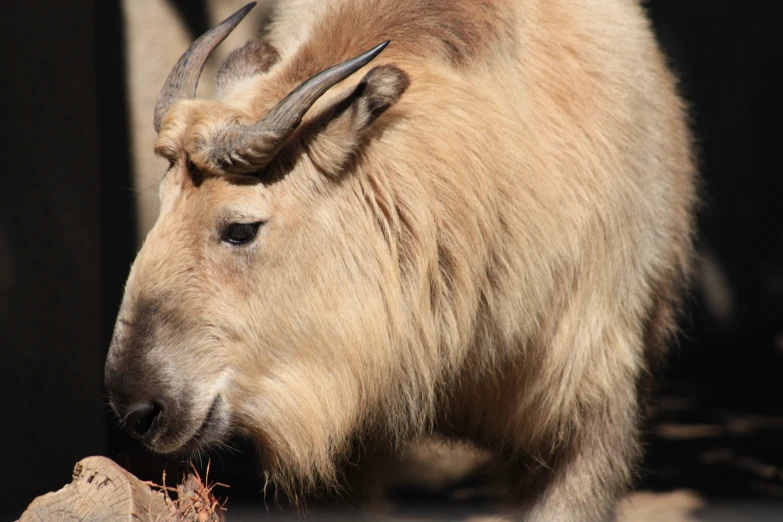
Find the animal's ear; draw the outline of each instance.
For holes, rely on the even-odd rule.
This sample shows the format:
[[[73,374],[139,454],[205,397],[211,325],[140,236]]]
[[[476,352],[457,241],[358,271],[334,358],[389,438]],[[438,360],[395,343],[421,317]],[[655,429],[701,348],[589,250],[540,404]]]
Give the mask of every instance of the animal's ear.
[[[358,85],[342,100],[316,120],[315,124],[310,130],[313,134],[307,146],[307,152],[312,161],[324,172],[333,173],[341,171],[361,145],[367,130],[375,120],[397,101],[406,90],[410,82],[407,74],[393,65],[381,65],[370,70]]]
[[[279,54],[275,48],[267,42],[259,40],[250,40],[243,46],[232,51],[222,63],[217,75],[216,84],[217,99],[223,98],[234,84],[256,74],[267,72],[279,59]]]

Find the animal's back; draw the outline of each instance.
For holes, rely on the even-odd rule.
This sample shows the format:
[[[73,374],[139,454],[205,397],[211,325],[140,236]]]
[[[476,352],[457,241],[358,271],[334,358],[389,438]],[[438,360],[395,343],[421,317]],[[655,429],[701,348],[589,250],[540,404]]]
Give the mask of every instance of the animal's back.
[[[632,0],[538,0],[364,1],[344,0],[335,2],[295,2],[283,6],[268,38],[292,58],[283,64],[293,84],[388,37],[393,42],[378,62],[392,63],[406,71],[412,80],[407,92],[386,116],[397,124],[380,127],[364,172],[378,178],[401,215],[392,218],[400,233],[400,251],[414,249],[429,256],[436,282],[432,307],[455,363],[464,355],[478,322],[512,340],[509,350],[518,350],[518,336],[529,336],[555,319],[556,311],[575,304],[563,296],[577,281],[596,285],[585,289],[585,317],[593,317],[597,305],[637,316],[648,314],[654,286],[667,286],[669,280],[684,277],[688,270],[694,198],[694,174],[684,108],[639,2]],[[420,279],[411,286],[429,285],[429,274],[406,274]]]

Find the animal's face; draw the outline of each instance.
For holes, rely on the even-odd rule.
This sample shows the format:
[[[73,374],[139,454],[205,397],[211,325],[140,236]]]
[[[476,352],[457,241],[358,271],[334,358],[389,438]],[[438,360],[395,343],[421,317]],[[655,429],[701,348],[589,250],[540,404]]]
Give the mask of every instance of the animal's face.
[[[197,435],[205,442],[220,438],[227,428],[228,420],[225,392],[221,394],[234,364],[231,357],[250,322],[265,320],[263,315],[249,316],[247,296],[256,283],[249,268],[259,264],[260,253],[274,225],[268,191],[261,184],[239,185],[218,177],[207,179],[196,187],[182,163],[176,163],[164,178],[160,190],[161,214],[132,267],[106,368],[106,379],[115,411],[130,424],[129,429],[155,450],[165,452],[179,448]]]
[[[355,186],[328,175],[340,171],[362,141],[361,132],[407,88],[407,79],[402,72],[389,66],[372,70],[361,85],[340,98],[297,136],[276,136],[272,146],[226,147],[226,136],[248,137],[254,128],[219,123],[228,111],[213,102],[183,102],[166,108],[165,118],[155,118],[161,129],[156,150],[173,162],[160,187],[160,214],[131,269],[104,372],[113,408],[133,434],[158,453],[191,450],[221,442],[232,430],[245,431],[282,458],[311,466],[316,443],[327,448],[354,426],[361,410],[380,392],[389,362],[388,306],[380,290],[389,273],[388,257],[372,216],[362,210],[365,201]],[[362,375],[373,376],[373,383],[363,382]]]
[[[270,185],[233,176],[210,176],[196,184],[183,161],[173,165],[161,185],[161,213],[132,266],[106,367],[106,380],[114,408],[128,422],[130,431],[156,451],[167,452],[220,441],[233,428],[276,430],[303,410],[313,423],[338,401],[348,414],[357,400],[356,365],[370,367],[367,350],[380,342],[365,337],[383,321],[383,304],[371,282],[380,277],[377,255],[367,255],[377,238],[361,216],[352,217],[351,202],[329,193],[328,182],[318,190],[306,183],[320,175],[305,159],[288,172],[286,180]]]

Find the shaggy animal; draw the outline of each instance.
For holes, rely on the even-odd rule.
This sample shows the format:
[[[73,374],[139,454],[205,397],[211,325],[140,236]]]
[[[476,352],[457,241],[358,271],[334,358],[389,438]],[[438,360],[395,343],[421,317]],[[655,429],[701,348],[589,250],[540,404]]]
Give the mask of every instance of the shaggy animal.
[[[106,382],[115,411],[133,433],[155,452],[193,451],[220,444],[234,431],[256,441],[269,477],[294,496],[359,483],[371,497],[375,466],[410,442],[431,435],[467,441],[495,455],[495,469],[510,481],[507,498],[517,517],[532,521],[599,521],[611,516],[616,499],[631,486],[640,455],[639,435],[648,378],[665,353],[691,264],[695,177],[684,105],[638,1],[634,0],[298,0],[280,5],[266,35],[233,52],[220,69],[216,100],[194,100],[199,74],[210,53],[253,6],[249,5],[197,40],[173,68],[155,107],[156,153],[171,161],[160,187],[160,214],[131,269],[106,366]],[[345,471],[356,457],[366,467],[351,481]]]

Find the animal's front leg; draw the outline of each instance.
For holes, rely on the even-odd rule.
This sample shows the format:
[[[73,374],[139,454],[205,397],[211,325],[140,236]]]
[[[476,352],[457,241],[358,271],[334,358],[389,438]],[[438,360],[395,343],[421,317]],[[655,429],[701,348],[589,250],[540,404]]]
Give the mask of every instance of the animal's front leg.
[[[585,412],[571,441],[560,449],[550,461],[551,467],[541,466],[534,474],[533,480],[528,476],[524,480],[529,496],[516,518],[528,522],[605,522],[614,520],[614,510],[617,499],[630,487],[633,477],[633,471],[641,453],[637,437],[637,410],[632,390],[618,391],[617,395],[606,399],[604,404]]]
[[[390,508],[387,492],[390,482],[395,470],[400,464],[400,452],[382,445],[371,441],[363,441],[359,449],[355,449],[343,465],[342,475],[344,491],[339,494],[340,502],[345,505],[354,520],[379,521],[388,519]]]

